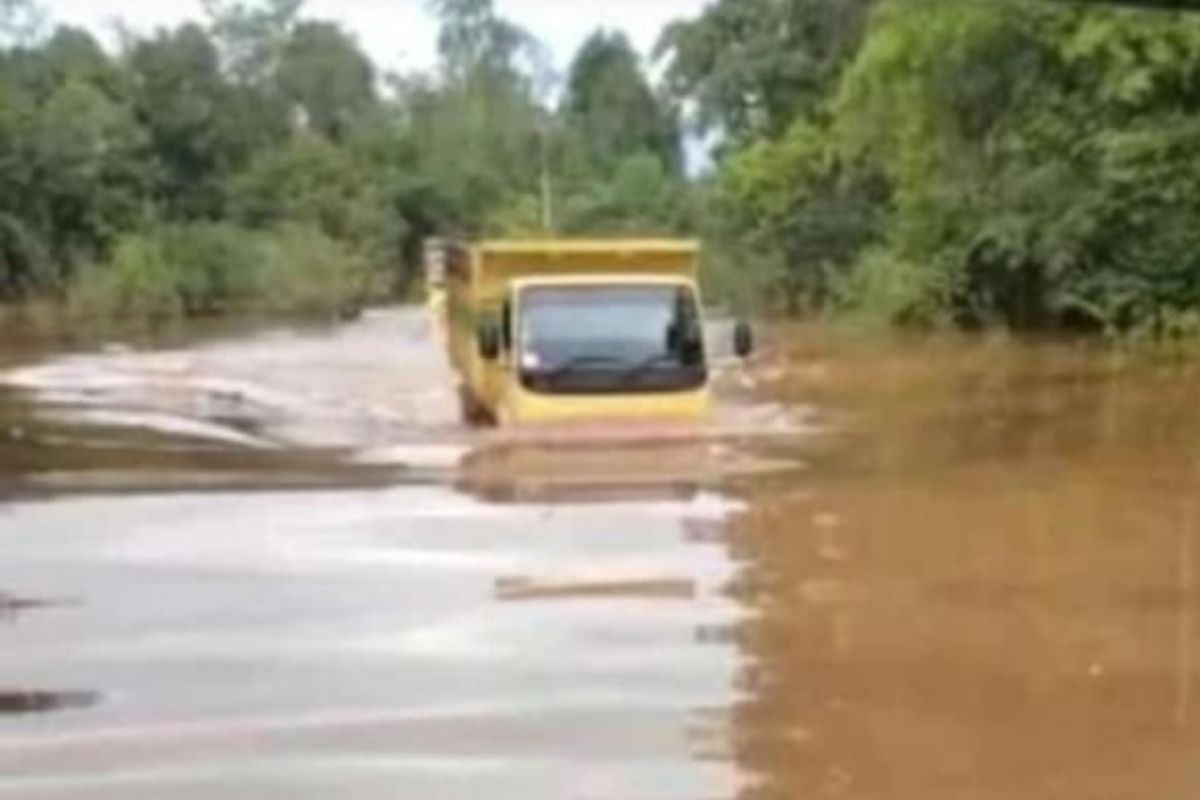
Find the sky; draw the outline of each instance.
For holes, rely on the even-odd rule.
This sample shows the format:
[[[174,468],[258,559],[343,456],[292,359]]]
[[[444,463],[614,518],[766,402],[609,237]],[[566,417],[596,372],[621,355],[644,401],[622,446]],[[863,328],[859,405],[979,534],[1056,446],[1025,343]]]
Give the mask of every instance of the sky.
[[[548,45],[558,67],[564,67],[583,40],[598,27],[625,31],[639,51],[649,54],[664,26],[672,20],[697,15],[706,4],[706,0],[495,0],[500,14],[526,28]],[[307,0],[306,17],[338,21],[353,33],[381,67],[397,70],[419,69],[433,65],[436,51],[436,23],[426,11],[426,0]],[[118,19],[134,30],[145,32],[157,27],[202,17],[201,0],[42,0],[53,21],[84,26],[105,37],[114,30],[113,22]]]

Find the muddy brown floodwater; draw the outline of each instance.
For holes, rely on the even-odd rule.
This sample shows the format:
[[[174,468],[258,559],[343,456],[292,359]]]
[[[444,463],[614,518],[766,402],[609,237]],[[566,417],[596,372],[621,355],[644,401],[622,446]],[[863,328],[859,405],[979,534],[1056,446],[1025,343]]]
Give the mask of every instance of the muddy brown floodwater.
[[[662,440],[527,441],[458,427],[449,374],[419,312],[404,309],[333,329],[269,330],[152,350],[108,346],[95,353],[4,357],[0,386],[0,798],[566,798],[628,800],[800,798],[1133,798],[1189,796],[1200,791],[1196,621],[1200,512],[1200,370],[1186,363],[1125,360],[1094,347],[951,339],[868,343],[785,329],[749,372],[724,364],[719,418],[711,429]]]

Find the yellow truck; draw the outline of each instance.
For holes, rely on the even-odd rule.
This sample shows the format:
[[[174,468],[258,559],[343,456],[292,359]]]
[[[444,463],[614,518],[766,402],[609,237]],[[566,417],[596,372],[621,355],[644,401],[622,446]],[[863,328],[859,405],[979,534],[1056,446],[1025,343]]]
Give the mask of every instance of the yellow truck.
[[[633,241],[551,240],[547,241],[489,241],[471,245],[444,243],[437,248],[439,311],[452,364],[459,375],[464,416],[471,422],[505,426],[590,421],[701,421],[709,415],[710,372],[697,270],[699,246],[696,242],[671,240]],[[739,357],[748,356],[754,344],[748,326],[735,326],[734,350]]]

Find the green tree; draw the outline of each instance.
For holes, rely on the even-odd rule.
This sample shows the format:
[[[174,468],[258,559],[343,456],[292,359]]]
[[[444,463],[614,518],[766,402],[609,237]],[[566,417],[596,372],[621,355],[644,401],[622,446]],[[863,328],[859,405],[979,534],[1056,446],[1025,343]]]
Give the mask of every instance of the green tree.
[[[412,173],[392,185],[395,203],[408,209],[413,232],[433,228],[434,232],[474,235],[486,229],[490,215],[516,197],[532,193],[538,185],[549,115],[536,97],[536,79],[531,70],[531,38],[515,25],[497,16],[490,0],[438,0],[431,5],[442,19],[441,66],[436,76],[411,79],[398,84],[393,110],[403,121],[404,139],[396,154],[410,165]],[[424,203],[433,213],[413,208]]]
[[[352,37],[335,25],[303,18],[301,0],[205,0],[207,24],[189,24],[143,36],[127,32],[118,55],[111,56],[86,32],[63,27],[44,37],[34,0],[0,0],[0,213],[0,297],[12,300],[36,292],[62,294],[78,317],[160,319],[246,308],[321,310],[359,295],[385,269],[405,289],[420,256],[422,238],[435,233],[473,235],[496,231],[545,232],[546,197],[553,197],[557,231],[586,234],[605,232],[643,235],[687,230],[693,203],[681,169],[676,114],[655,92],[624,37],[598,33],[578,55],[562,105],[551,104],[544,49],[520,27],[498,15],[491,0],[429,0],[442,22],[439,68],[393,81],[394,92],[379,93],[375,68]]]
[[[515,195],[534,191],[538,183],[545,113],[521,84],[495,81],[488,76],[436,88],[418,88],[404,99],[410,119],[408,134],[419,158],[416,167],[440,199],[436,202],[446,214],[439,224],[441,231],[468,234],[481,232],[489,213]]]
[[[0,183],[7,189],[0,193],[0,298],[9,299],[25,295],[48,281],[48,259],[39,230],[31,217],[29,203],[34,199],[33,188],[37,173],[32,150],[36,139],[36,107],[31,96],[0,74]]]
[[[497,15],[493,0],[428,0],[429,6],[441,22],[438,44],[444,72],[453,79],[462,80],[481,74],[522,79],[520,65],[523,58],[536,60],[536,43],[524,29]]]
[[[283,51],[276,76],[280,92],[291,108],[300,110],[311,129],[335,140],[342,139],[371,119],[377,108],[374,67],[351,36],[334,23],[304,21],[297,25]]]
[[[658,50],[667,60],[666,87],[675,98],[696,104],[698,124],[704,129],[716,129],[735,140],[782,133],[798,116],[812,112],[822,102],[846,61],[855,54],[868,11],[876,0],[717,0],[697,19],[672,25],[663,35]]]
[[[21,82],[39,101],[43,101],[68,80],[81,80],[99,89],[115,102],[125,103],[127,99],[127,82],[119,64],[113,61],[90,33],[82,29],[59,26],[38,48],[26,50],[18,55],[10,65],[9,74]]]
[[[678,128],[673,115],[656,97],[645,76],[637,55],[623,34],[599,31],[585,42],[569,70],[562,110],[569,133],[579,139],[592,169],[610,171],[623,160],[639,154],[649,154],[657,157],[668,170],[678,170],[681,160]]]
[[[744,148],[726,165],[726,183],[751,229],[784,255],[788,274],[810,274],[821,269],[820,259],[793,246],[811,240],[809,224],[830,207],[862,222],[863,236],[838,238],[850,248],[837,250],[832,294],[845,306],[908,322],[950,320],[967,324],[1001,324],[1021,328],[1079,324],[1113,331],[1146,328],[1162,333],[1195,316],[1200,301],[1200,234],[1193,223],[1200,211],[1200,18],[1183,14],[1050,4],[1028,0],[884,0],[873,17],[866,38],[820,113],[794,123],[785,135]]]
[[[263,85],[269,81],[277,68],[294,27],[303,8],[304,0],[252,0],[246,3],[239,0],[203,0],[203,5],[209,20],[212,33],[219,47],[225,67],[236,81],[244,85]]]
[[[878,240],[889,200],[887,182],[851,158],[841,158],[826,127],[803,118],[777,139],[763,139],[742,148],[728,158],[714,191],[710,192],[711,212],[717,236],[743,238],[745,245],[778,272],[765,282],[794,311],[821,306],[830,299],[836,285],[866,248]]]
[[[129,66],[135,78],[135,109],[149,135],[156,182],[156,202],[166,216],[173,219],[219,219],[226,206],[226,181],[242,167],[257,149],[283,136],[286,129],[282,115],[274,108],[254,103],[254,90],[228,84],[222,75],[218,50],[205,31],[197,25],[186,25],[172,31],[161,31],[153,38],[139,42],[129,55]]]
[[[395,225],[403,221],[390,219],[365,160],[356,159],[352,152],[316,135],[300,134],[284,147],[262,152],[234,183],[235,210],[240,222],[258,228],[273,228],[288,222],[316,227],[332,238],[377,256],[386,249],[395,247]]]
[[[37,114],[33,154],[38,176],[33,186],[42,228],[52,251],[64,266],[92,256],[123,231],[135,226],[141,220],[147,177],[141,161],[143,135],[129,109],[116,103],[86,81],[72,79],[62,83]]]
[[[0,203],[0,251],[3,257],[3,290],[9,295],[57,287],[74,265],[95,256],[123,229],[141,219],[148,174],[144,167],[144,137],[128,105],[127,87],[118,65],[109,60],[91,36],[79,30],[60,28],[50,38],[0,54],[0,180],[6,188]]]
[[[585,235],[607,234],[651,237],[683,232],[687,228],[686,187],[661,159],[648,152],[642,152],[628,157],[617,163],[610,178],[593,182],[590,188],[565,199],[563,204],[561,228],[564,232]]]

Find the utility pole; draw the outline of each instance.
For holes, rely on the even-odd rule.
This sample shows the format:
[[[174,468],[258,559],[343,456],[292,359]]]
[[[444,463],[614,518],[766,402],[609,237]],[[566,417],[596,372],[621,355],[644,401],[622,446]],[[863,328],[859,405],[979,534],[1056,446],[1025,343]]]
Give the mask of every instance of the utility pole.
[[[553,234],[555,225],[554,212],[554,203],[552,179],[549,166],[549,121],[543,121],[540,130],[540,171],[541,221],[543,233],[548,236]]]

